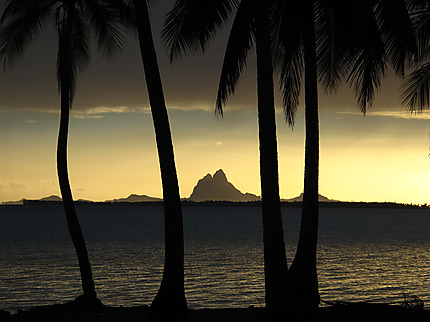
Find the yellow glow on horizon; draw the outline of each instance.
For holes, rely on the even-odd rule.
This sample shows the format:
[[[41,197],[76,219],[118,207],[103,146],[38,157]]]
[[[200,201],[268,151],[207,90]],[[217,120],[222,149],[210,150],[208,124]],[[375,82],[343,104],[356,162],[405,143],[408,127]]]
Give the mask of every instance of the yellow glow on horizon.
[[[367,133],[374,118],[360,118],[358,129],[367,125],[362,134],[347,126],[345,131],[341,126],[345,120],[334,114],[335,122],[328,124],[326,119],[322,121],[320,164],[320,193],[329,198],[347,201],[378,201],[429,204],[428,193],[430,189],[430,160],[427,155],[430,141],[424,123],[410,123],[423,128],[416,131],[408,125],[403,128],[394,127],[395,131],[391,130],[385,120],[375,133]],[[75,199],[86,199],[98,201],[126,197],[132,193],[161,197],[162,192],[158,158],[150,115],[145,113],[131,114],[127,117],[107,114],[104,119],[72,119],[69,143],[69,176]],[[197,111],[184,113],[177,111],[171,119],[176,161],[181,197],[189,197],[198,180],[208,173],[223,169],[229,181],[240,191],[260,195],[260,176],[256,112],[228,115],[220,123],[211,112]],[[0,149],[5,152],[0,160],[0,201],[17,200],[23,198],[39,198],[59,193],[55,161],[57,117],[48,130],[41,133],[40,121],[27,122],[31,117],[26,117],[21,122],[25,128],[32,127],[25,133],[8,131],[8,140],[0,142]],[[303,189],[304,134],[300,122],[292,132],[283,122],[278,127],[278,145],[279,179],[281,198],[291,198],[299,195]]]
[[[423,204],[428,202],[428,191],[430,191],[430,160],[425,153],[422,145],[411,142],[405,146],[403,142],[390,143],[376,140],[371,144],[366,140],[358,140],[353,146],[344,148],[334,145],[328,147],[322,151],[320,171],[320,193],[326,193],[330,198],[348,201],[373,201]]]

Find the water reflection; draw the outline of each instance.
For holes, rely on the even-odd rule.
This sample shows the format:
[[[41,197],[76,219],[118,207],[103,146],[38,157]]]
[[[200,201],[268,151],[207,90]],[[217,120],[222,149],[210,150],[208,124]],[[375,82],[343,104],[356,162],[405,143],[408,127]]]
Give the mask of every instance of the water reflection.
[[[390,212],[385,210],[323,209],[321,213],[320,242],[318,253],[318,263],[321,297],[325,301],[341,300],[350,301],[381,301],[388,302],[401,301],[403,293],[410,293],[418,296],[429,304],[430,270],[429,245],[430,212],[426,211]],[[190,308],[244,307],[264,305],[264,284],[260,210],[256,208],[199,208],[184,208],[185,236],[185,272],[186,294]],[[78,205],[84,232],[87,239],[98,294],[103,303],[116,306],[123,305],[128,306],[150,304],[158,289],[163,271],[163,223],[161,207],[95,208],[91,206]],[[0,309],[14,310],[44,304],[50,304],[70,300],[80,294],[80,279],[74,252],[68,237],[61,210],[55,208],[26,211],[17,207],[14,213],[0,214],[7,219],[0,228]],[[284,214],[288,261],[292,260],[298,234],[300,209],[284,209]]]

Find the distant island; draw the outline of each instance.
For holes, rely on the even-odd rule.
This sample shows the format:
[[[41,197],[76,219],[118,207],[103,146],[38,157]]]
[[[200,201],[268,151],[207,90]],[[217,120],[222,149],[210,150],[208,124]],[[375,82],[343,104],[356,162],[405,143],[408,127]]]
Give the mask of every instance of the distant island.
[[[213,176],[209,173],[199,180],[193,190],[192,193],[188,199],[190,201],[196,202],[209,201],[226,201],[241,202],[258,201],[261,199],[259,196],[249,193],[243,193],[236,188],[235,188],[233,184],[228,181],[224,172],[221,168],[220,170],[216,171]]]
[[[227,177],[223,170],[221,168],[212,175],[208,173],[199,180],[188,198],[183,198],[181,202],[185,205],[212,206],[261,206],[261,197],[251,193],[243,193],[235,187],[232,183],[228,181]],[[349,202],[330,199],[319,194],[319,203],[320,207],[331,208],[429,208],[428,204],[423,205],[401,204],[390,202]],[[79,199],[75,202],[82,203],[113,204],[151,204],[162,203],[162,199],[145,195],[130,194],[128,197],[96,202],[88,200]],[[62,198],[56,195],[52,195],[37,200],[23,199],[15,201],[2,202],[0,205],[21,205],[31,203],[48,203],[61,202]],[[303,193],[296,197],[288,199],[281,199],[281,203],[282,207],[301,207],[303,199]]]
[[[122,198],[110,200],[106,200],[105,202],[114,203],[123,203],[127,202],[131,203],[142,202],[161,202],[162,200],[162,198],[151,197],[146,195],[142,195],[132,194],[131,195],[125,198]]]

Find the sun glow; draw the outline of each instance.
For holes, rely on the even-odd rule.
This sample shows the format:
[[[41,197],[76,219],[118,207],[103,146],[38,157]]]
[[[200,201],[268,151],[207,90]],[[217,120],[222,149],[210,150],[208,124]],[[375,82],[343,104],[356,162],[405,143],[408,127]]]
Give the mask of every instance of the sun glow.
[[[366,117],[333,113],[322,113],[321,119],[320,182],[320,193],[332,199],[351,201],[382,201],[427,204],[430,187],[430,160],[427,155],[430,142],[425,120],[403,119],[392,117]],[[69,173],[75,199],[104,200],[125,197],[133,193],[161,197],[162,193],[159,168],[152,121],[150,114],[123,109],[118,113],[105,111],[103,119],[71,119],[69,142]],[[181,196],[188,197],[199,179],[222,168],[229,179],[239,190],[260,195],[257,116],[255,111],[228,111],[222,120],[218,120],[212,112],[199,110],[188,111],[172,110],[170,116]],[[52,194],[59,194],[55,161],[56,139],[58,127],[58,115],[38,113],[16,113],[10,111],[2,113],[0,135],[7,139],[0,142],[2,154],[0,161],[0,201],[18,200],[22,198],[39,198]],[[278,151],[280,191],[282,199],[298,196],[303,190],[304,135],[303,114],[299,113],[294,131],[290,129],[278,114]]]

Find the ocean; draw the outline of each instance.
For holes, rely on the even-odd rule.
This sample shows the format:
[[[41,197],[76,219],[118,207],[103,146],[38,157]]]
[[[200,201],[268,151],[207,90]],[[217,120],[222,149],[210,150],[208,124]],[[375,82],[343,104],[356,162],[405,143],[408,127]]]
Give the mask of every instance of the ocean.
[[[318,255],[318,269],[321,298],[324,302],[347,301],[401,302],[404,296],[419,296],[428,306],[430,298],[430,209],[412,209],[320,208],[320,219]],[[187,206],[183,206],[185,245],[185,281],[186,295],[190,309],[264,306],[264,285],[261,211],[259,207],[241,206]],[[71,300],[82,293],[76,257],[67,229],[62,205],[58,203],[31,203],[20,206],[0,206],[0,309],[14,311],[40,305],[59,303]],[[157,292],[163,272],[164,242],[163,210],[161,205],[125,204],[95,204],[77,203],[77,211],[88,248],[98,295],[104,304],[115,306],[149,305]],[[292,263],[298,238],[301,208],[283,208],[284,229],[288,264]]]

